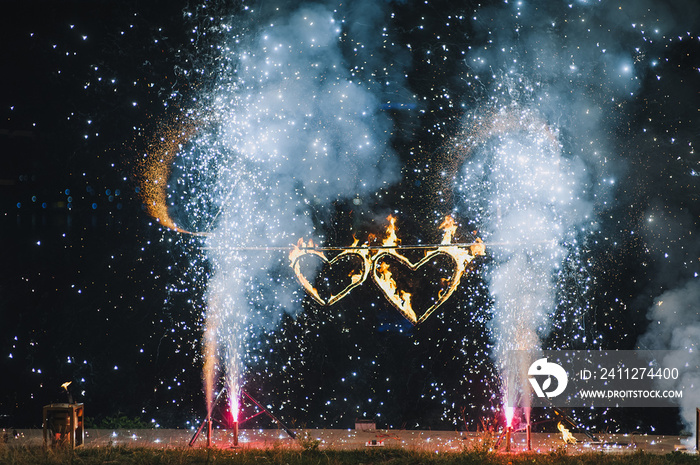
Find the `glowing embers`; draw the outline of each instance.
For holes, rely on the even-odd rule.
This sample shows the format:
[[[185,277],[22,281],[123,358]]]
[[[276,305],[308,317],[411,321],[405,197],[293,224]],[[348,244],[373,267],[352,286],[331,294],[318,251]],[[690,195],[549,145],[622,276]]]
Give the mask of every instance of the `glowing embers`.
[[[390,215],[385,239],[379,247],[366,244],[359,246],[357,238],[350,247],[337,249],[343,251],[329,261],[321,248],[317,248],[312,241],[305,243],[302,238],[289,255],[291,267],[305,291],[321,305],[332,305],[347,295],[351,290],[364,282],[369,274],[388,300],[413,324],[421,323],[451,296],[456,289],[467,266],[476,256],[485,254],[484,244],[478,239],[471,244],[453,244],[452,239],[458,227],[451,216],[447,216],[441,227],[445,232],[441,243],[428,246],[401,246],[396,232],[396,219]],[[314,272],[319,259],[324,265],[315,279],[316,287],[312,285],[307,276]],[[398,252],[402,249],[407,250],[422,251],[423,257],[408,257]]]
[[[184,234],[201,235],[206,235],[206,233],[190,231],[179,226],[171,216],[168,206],[168,184],[174,161],[184,146],[197,131],[196,122],[185,118],[177,118],[169,125],[164,127],[159,136],[150,142],[147,150],[143,157],[139,159],[134,167],[139,186],[139,190],[146,212],[163,226],[167,228]]]

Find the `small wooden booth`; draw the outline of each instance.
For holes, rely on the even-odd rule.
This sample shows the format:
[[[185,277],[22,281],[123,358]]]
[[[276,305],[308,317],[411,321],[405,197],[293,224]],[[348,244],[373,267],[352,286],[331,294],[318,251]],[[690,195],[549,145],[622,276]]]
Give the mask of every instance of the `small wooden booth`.
[[[82,403],[57,403],[43,406],[43,432],[44,446],[56,447],[67,446],[74,448],[84,445],[84,407]]]

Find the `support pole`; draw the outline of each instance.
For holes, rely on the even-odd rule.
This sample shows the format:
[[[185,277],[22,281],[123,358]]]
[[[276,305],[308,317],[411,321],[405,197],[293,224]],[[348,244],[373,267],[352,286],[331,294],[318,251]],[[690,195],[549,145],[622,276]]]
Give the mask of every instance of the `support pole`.
[[[242,391],[245,396],[250,400],[259,408],[263,411],[274,421],[293,439],[296,439],[296,434],[278,419],[270,412],[257,401],[249,394],[245,391]]]
[[[197,430],[191,439],[188,445],[192,447],[201,433],[205,424],[207,425],[207,447],[211,447],[211,415],[214,407],[218,402],[220,398],[225,390],[225,386],[219,393],[214,401],[209,408],[206,419],[202,422]]]
[[[696,408],[695,411],[695,451],[696,453],[700,454],[700,408]]]
[[[501,444],[506,436],[506,431],[503,431],[499,436],[494,446],[494,450],[498,450],[499,449]]]
[[[207,448],[210,448],[211,446],[212,425],[211,420],[211,416],[208,416],[207,421],[206,419],[207,427]]]
[[[505,439],[506,443],[505,448],[505,452],[511,452],[511,445],[512,427],[508,426],[506,430],[506,434]]]
[[[526,429],[527,445],[527,450],[530,451],[532,450],[531,437],[531,426],[528,422]]]
[[[191,448],[193,446],[199,435],[204,427],[206,423],[208,423],[207,419],[205,419],[200,425],[188,444]]]

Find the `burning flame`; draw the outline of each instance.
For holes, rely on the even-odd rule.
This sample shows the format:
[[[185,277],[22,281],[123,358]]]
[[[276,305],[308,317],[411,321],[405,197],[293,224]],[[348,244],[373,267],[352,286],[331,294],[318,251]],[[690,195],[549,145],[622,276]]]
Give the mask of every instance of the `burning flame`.
[[[398,238],[396,234],[396,218],[392,215],[388,215],[387,220],[389,221],[389,225],[386,230],[387,234],[387,237],[382,243],[383,246],[394,246],[399,244]]]
[[[454,219],[451,215],[447,215],[444,219],[439,228],[440,229],[444,230],[443,240],[442,238],[441,244],[451,244],[455,233],[457,229],[457,225]]]
[[[388,263],[382,261],[379,265],[375,275],[378,279],[374,279],[389,299],[405,317],[415,325],[417,321],[416,315],[412,308],[411,301],[411,294],[402,290],[397,289],[396,283],[392,276]]]
[[[394,249],[390,249],[386,251],[379,252],[375,258],[375,272],[373,276],[375,281],[393,305],[410,321],[415,325],[417,322],[417,318],[411,303],[411,293],[398,289],[387,262],[380,262],[376,259],[384,255],[390,255],[402,262],[411,267],[410,263]],[[382,242],[382,246],[387,247],[396,246],[400,243],[396,233],[396,218],[390,214],[387,218],[389,224],[386,230],[387,236]]]
[[[359,255],[363,260],[363,272],[353,274],[352,272],[348,275],[351,279],[351,284],[356,285],[361,284],[365,280],[369,270],[369,250],[358,249],[352,253]],[[354,241],[350,247],[355,248],[360,240],[353,236]],[[339,256],[343,255],[342,252]],[[331,300],[334,298],[331,296]],[[336,259],[339,257],[335,257]]]
[[[474,243],[469,246],[470,251],[471,253],[474,257],[479,256],[484,256],[485,254],[485,245],[481,239],[477,237],[476,239],[475,237]]]
[[[303,242],[305,241],[301,237],[295,246],[291,251],[289,255],[290,265],[294,271],[296,276],[308,294],[321,305],[327,305],[327,303],[318,293],[317,289],[314,288],[305,276],[301,273],[299,260],[303,255],[310,254],[315,255],[321,258],[321,260],[327,263],[328,261],[325,255],[321,251],[315,250],[315,245],[312,239],[309,239],[308,243]]]
[[[485,248],[480,239],[465,247],[457,246],[451,242],[457,230],[457,224],[452,215],[447,215],[439,228],[444,230],[442,241],[436,249],[427,251],[423,259],[413,264],[395,248],[375,252],[373,279],[384,293],[388,300],[410,321],[414,324],[422,323],[441,305],[448,299],[456,289],[467,266],[477,255],[485,254]],[[411,299],[412,295],[404,290],[398,289],[387,264],[382,258],[389,256],[414,271],[415,271],[437,255],[446,255],[451,258],[454,264],[452,275],[449,279],[442,278],[441,282],[445,287],[438,292],[438,300],[422,314],[418,317],[412,306]],[[386,230],[386,238],[381,245],[385,247],[399,246],[400,242],[397,236],[396,218],[392,215],[387,218],[389,224]]]
[[[361,284],[366,280],[371,264],[369,249],[364,247],[356,248],[359,241],[356,237],[350,249],[344,250],[329,261],[322,251],[317,250],[312,238],[306,244],[301,237],[289,254],[290,266],[304,289],[313,299],[321,305],[331,305],[342,299],[353,289]],[[335,296],[331,295],[328,300],[323,299],[301,271],[300,258],[308,254],[315,255],[321,259],[321,261],[328,265],[332,265],[347,256],[356,256],[361,259],[362,269],[359,273],[350,273],[350,284]]]
[[[407,258],[399,253],[397,248],[378,252],[374,258],[375,264],[374,280],[384,292],[389,301],[410,321],[414,324],[422,323],[426,319],[454,293],[467,266],[477,255],[483,255],[486,251],[480,239],[465,247],[454,245],[452,241],[457,229],[457,224],[452,216],[448,214],[440,226],[444,233],[441,243],[436,249],[427,251],[423,259],[415,263],[410,262]],[[449,279],[443,278],[441,281],[445,287],[439,291],[437,301],[418,317],[411,304],[411,294],[396,288],[396,284],[387,270],[379,260],[385,256],[391,256],[411,270],[415,271],[437,255],[445,255],[451,258],[454,264],[453,272]],[[387,228],[387,237],[383,242],[382,246],[397,246],[399,242],[396,233],[396,225],[394,216],[388,216],[389,224]],[[377,263],[381,264],[376,268]]]
[[[399,253],[400,241],[397,234],[396,217],[390,215],[387,219],[386,237],[381,243],[381,248],[374,248],[366,243],[361,247],[356,247],[359,241],[355,238],[352,249],[346,249],[331,260],[327,259],[323,252],[317,249],[311,240],[306,244],[302,237],[289,255],[290,265],[302,286],[311,297],[321,305],[331,305],[347,295],[355,287],[364,282],[371,270],[373,280],[391,303],[413,324],[421,323],[451,296],[456,289],[469,263],[477,256],[485,254],[485,247],[482,241],[478,238],[471,244],[466,245],[456,244],[452,242],[457,230],[457,225],[453,217],[448,214],[440,227],[444,232],[441,243],[433,249],[428,250],[421,260],[414,263]],[[444,288],[438,292],[438,300],[418,317],[412,306],[412,293],[399,289],[390,269],[390,265],[385,259],[389,257],[401,263],[414,272],[437,255],[446,255],[454,262],[451,278],[440,278]],[[357,255],[362,259],[363,269],[361,273],[351,274],[351,283],[337,295],[326,300],[320,296],[300,270],[300,258],[307,254],[317,255],[324,263],[331,265],[345,255]],[[375,236],[370,236],[368,242]]]
[[[558,422],[557,427],[561,433],[562,434],[562,438],[565,444],[576,444],[577,441],[573,435],[563,424],[564,423]]]

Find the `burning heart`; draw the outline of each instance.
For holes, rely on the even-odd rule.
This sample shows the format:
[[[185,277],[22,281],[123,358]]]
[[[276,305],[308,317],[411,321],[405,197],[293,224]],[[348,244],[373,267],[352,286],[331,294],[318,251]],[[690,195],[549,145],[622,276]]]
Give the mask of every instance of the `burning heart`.
[[[370,270],[371,262],[368,257],[370,250],[361,248],[356,250],[344,250],[329,261],[322,251],[315,250],[313,241],[311,239],[306,245],[301,238],[290,254],[291,266],[302,286],[309,295],[321,305],[332,305],[346,296],[351,290],[360,285],[365,281]],[[346,273],[350,279],[350,283],[345,286],[335,295],[330,294],[327,298],[321,296],[318,290],[310,282],[302,270],[303,259],[308,256],[315,257],[326,265],[327,268],[332,268],[337,264],[344,264],[346,265],[343,269],[350,272]],[[360,264],[360,271],[358,272],[354,264]],[[353,245],[354,247],[357,243],[357,239]],[[351,266],[347,266],[348,262]]]
[[[388,300],[402,313],[404,317],[414,324],[422,322],[451,296],[460,281],[465,268],[455,261],[451,254],[438,250],[429,251],[422,259],[414,263],[393,249],[375,255],[372,277],[375,282]],[[425,310],[419,314],[421,308],[428,306]]]
[[[440,227],[445,231],[442,242],[433,249],[428,251],[422,259],[413,262],[398,252],[399,247],[396,232],[395,218],[390,215],[387,237],[382,243],[380,248],[367,245],[357,247],[357,239],[350,248],[344,250],[330,260],[310,241],[306,244],[301,238],[290,254],[290,265],[302,286],[309,295],[321,305],[332,305],[346,296],[350,291],[364,282],[371,270],[373,280],[391,303],[413,324],[421,323],[451,296],[456,289],[467,266],[475,257],[485,253],[485,248],[480,239],[469,245],[452,244],[452,239],[458,227],[451,216],[447,216]],[[328,267],[350,260],[361,264],[359,272],[353,268],[349,275],[350,283],[343,287],[338,294],[325,298],[311,284],[302,271],[302,258],[308,255],[315,256]],[[440,283],[437,290],[437,296],[427,296],[427,298],[416,298],[415,291],[411,292],[399,285],[392,269],[405,268],[414,272],[429,264],[434,268],[439,261],[442,266],[438,269],[447,270],[446,275],[439,279]],[[412,301],[420,300],[430,303],[421,315],[417,315]],[[435,288],[429,281],[426,287]],[[398,279],[403,283],[407,279]]]

